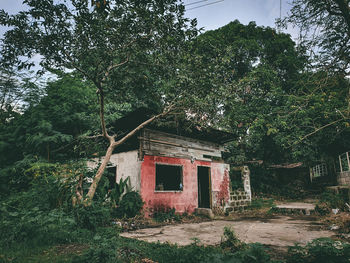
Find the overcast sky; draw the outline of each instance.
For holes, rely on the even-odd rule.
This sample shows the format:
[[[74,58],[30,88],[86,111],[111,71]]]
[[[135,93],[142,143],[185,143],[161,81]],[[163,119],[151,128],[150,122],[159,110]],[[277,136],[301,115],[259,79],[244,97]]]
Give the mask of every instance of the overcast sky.
[[[197,18],[199,27],[202,27],[206,30],[216,29],[229,23],[237,18],[242,24],[247,24],[251,21],[255,21],[257,25],[264,26],[275,27],[275,19],[280,16],[280,0],[203,0],[184,0],[184,4],[186,5],[186,16],[192,18]],[[0,8],[12,14],[16,13],[24,8],[22,4],[22,0],[0,0]],[[287,0],[282,0],[282,17],[286,15],[290,7]],[[0,35],[4,32],[5,28],[0,28]],[[294,36],[295,35],[292,29],[288,31]]]
[[[198,27],[202,28],[206,31],[216,29],[225,25],[232,21],[237,20],[244,24],[247,24],[252,21],[255,21],[258,26],[275,27],[275,19],[279,18],[280,14],[280,2],[281,4],[281,13],[282,17],[286,16],[290,8],[289,0],[183,0],[186,10],[185,16],[191,18],[197,18],[198,23]],[[16,14],[17,12],[25,9],[25,5],[22,5],[23,0],[0,0],[0,9],[3,9],[10,14]],[[39,69],[40,55],[35,55],[32,59],[36,65],[34,69]],[[287,32],[292,35],[293,40],[295,40],[297,35],[297,29],[289,28]],[[0,39],[7,28],[0,26]]]
[[[199,3],[191,5],[191,3],[198,2],[201,0],[185,0],[184,2],[187,10],[186,15],[192,18],[197,18],[200,27],[205,27],[206,30],[215,29],[227,24],[231,21],[238,19],[242,24],[247,24],[251,21],[256,21],[257,25],[274,27],[275,18],[279,18],[280,14],[280,0],[225,0],[221,2],[216,2],[219,0],[209,0]],[[282,16],[286,14],[290,7],[286,0],[282,0]],[[202,6],[213,2],[214,4]],[[188,10],[191,8],[195,8],[196,9]]]

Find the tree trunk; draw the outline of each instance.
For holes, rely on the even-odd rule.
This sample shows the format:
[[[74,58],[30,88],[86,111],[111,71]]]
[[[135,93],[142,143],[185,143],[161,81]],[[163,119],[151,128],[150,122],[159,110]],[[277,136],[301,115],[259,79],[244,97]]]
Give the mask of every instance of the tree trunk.
[[[100,180],[110,159],[114,149],[118,146],[122,144],[137,133],[137,132],[156,119],[166,115],[171,111],[174,105],[172,103],[164,109],[162,113],[156,115],[145,121],[131,131],[121,139],[116,142],[114,136],[109,135],[106,126],[104,112],[104,99],[103,84],[104,80],[108,77],[109,72],[113,69],[114,66],[111,66],[105,74],[105,76],[101,82],[95,82],[96,87],[98,88],[97,93],[99,96],[99,101],[100,107],[99,112],[101,124],[102,132],[103,136],[109,141],[109,146],[107,150],[104,158],[94,178],[92,183],[89,188],[86,198],[84,200],[84,205],[91,205],[94,196]],[[121,65],[127,62],[128,60],[119,64]]]
[[[157,119],[164,116],[169,113],[172,107],[169,107],[164,110],[161,114],[156,115],[145,121],[135,128],[122,138],[116,142],[115,141],[114,137],[112,136],[107,135],[110,142],[110,144],[107,150],[104,158],[96,174],[90,187],[84,202],[85,205],[91,205],[92,200],[94,196],[99,182],[110,159],[113,152],[115,148],[122,144],[137,133],[137,132],[156,119]]]
[[[102,176],[109,161],[115,147],[114,148],[113,141],[109,146],[107,150],[103,160],[94,178],[92,183],[89,188],[89,190],[85,199],[84,202],[86,205],[90,205],[94,196],[99,182],[102,177]]]

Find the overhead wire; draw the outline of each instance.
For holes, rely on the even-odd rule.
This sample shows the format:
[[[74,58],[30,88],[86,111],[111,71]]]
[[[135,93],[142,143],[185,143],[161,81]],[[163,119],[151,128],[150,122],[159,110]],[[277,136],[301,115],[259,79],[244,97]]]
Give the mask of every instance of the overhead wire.
[[[213,2],[198,6],[187,9],[185,10],[187,11],[196,9],[211,5],[225,1],[226,0],[221,0]],[[200,2],[205,2],[203,1],[197,1]],[[187,5],[189,5],[188,3]]]
[[[196,4],[209,1],[210,0],[202,0],[198,1],[186,4],[183,6],[187,6]]]

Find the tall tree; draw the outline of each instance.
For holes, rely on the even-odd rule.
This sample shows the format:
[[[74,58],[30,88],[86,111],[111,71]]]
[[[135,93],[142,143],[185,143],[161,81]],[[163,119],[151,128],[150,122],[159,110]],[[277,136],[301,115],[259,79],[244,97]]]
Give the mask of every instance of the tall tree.
[[[277,32],[271,28],[258,27],[254,22],[244,25],[238,21],[234,21],[217,30],[206,32],[198,37],[195,52],[199,56],[198,68],[200,68],[201,76],[199,85],[206,85],[208,90],[215,87],[212,93],[208,93],[207,101],[217,100],[216,105],[221,105],[220,110],[216,109],[217,113],[224,116],[224,122],[219,123],[219,126],[224,127],[236,134],[239,140],[235,142],[233,155],[236,162],[246,158],[256,158],[263,159],[268,162],[277,162],[285,157],[279,144],[273,140],[280,125],[287,125],[285,121],[278,117],[284,109],[287,99],[287,95],[295,91],[294,83],[305,63],[305,58],[302,53],[299,53],[289,35]]]
[[[324,69],[338,71],[344,74],[349,73],[350,53],[350,0],[329,0],[325,1],[309,0],[292,0],[291,6],[290,16],[285,19],[285,22],[289,22],[299,27],[302,42],[301,43],[317,61],[313,61],[313,66],[322,67]]]
[[[10,92],[24,92],[18,95],[18,103],[22,107],[17,107],[16,111],[0,126],[0,168],[11,165],[15,162],[23,159],[27,155],[35,156],[38,158],[58,160],[71,158],[79,156],[73,149],[69,149],[69,145],[74,146],[78,146],[79,136],[98,127],[97,116],[96,93],[94,87],[71,74],[60,74],[57,79],[49,81],[45,87],[40,88],[40,94],[34,94],[28,98],[30,96],[20,88],[10,89]],[[36,86],[32,83],[25,86]],[[12,99],[10,104],[15,106]],[[38,91],[36,88],[30,92]]]
[[[308,66],[303,70],[305,74],[300,79],[297,83],[299,90],[298,96],[291,97],[295,107],[291,112],[302,115],[306,113],[311,113],[313,117],[308,116],[314,120],[306,127],[304,135],[300,135],[296,142],[297,143],[315,137],[318,145],[326,144],[336,138],[339,142],[343,140],[349,132],[350,108],[350,87],[349,83],[350,63],[350,0],[329,0],[325,1],[307,0],[293,0],[290,15],[283,21],[299,27],[300,31],[300,48],[304,50],[308,53],[310,57]],[[316,108],[318,112],[317,118],[314,113]],[[325,141],[319,139],[327,137]],[[345,150],[342,146],[338,150]],[[313,127],[312,131],[309,127]]]
[[[29,5],[27,11],[22,11],[15,15],[9,15],[4,10],[0,10],[0,24],[11,27],[5,34],[1,48],[1,62],[3,67],[10,67],[14,65],[19,69],[29,68],[34,65],[30,58],[36,54],[42,55],[40,64],[44,70],[50,69],[75,70],[79,72],[82,78],[87,80],[95,86],[99,99],[99,112],[102,135],[108,140],[109,144],[104,160],[98,170],[85,199],[86,204],[90,203],[107,164],[114,149],[146,125],[156,119],[163,116],[171,111],[176,101],[184,98],[176,79],[181,73],[181,53],[186,45],[186,41],[196,36],[195,22],[184,18],[184,6],[175,0],[162,0],[150,1],[128,0],[122,1],[112,0],[89,6],[86,0],[55,1],[51,0],[26,0],[22,3]],[[140,98],[146,93],[150,93],[162,99],[162,103],[157,105],[162,109],[159,114],[154,116],[137,127],[124,137],[116,142],[115,135],[106,129],[105,104],[106,95],[112,94],[120,100],[127,101],[135,97]]]
[[[19,74],[13,71],[2,68],[0,72],[0,125],[4,125],[15,116],[20,113],[24,111],[28,106],[34,104],[38,102],[43,94],[42,90],[40,85],[35,85],[29,76],[25,74]]]

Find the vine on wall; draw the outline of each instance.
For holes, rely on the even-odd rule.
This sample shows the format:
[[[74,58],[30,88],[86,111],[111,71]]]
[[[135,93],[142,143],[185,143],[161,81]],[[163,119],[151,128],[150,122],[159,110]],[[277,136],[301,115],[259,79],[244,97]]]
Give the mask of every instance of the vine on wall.
[[[226,203],[228,203],[230,194],[229,191],[229,174],[227,168],[224,173],[224,176],[220,186],[220,189],[217,196],[218,203],[222,206],[225,206]]]

